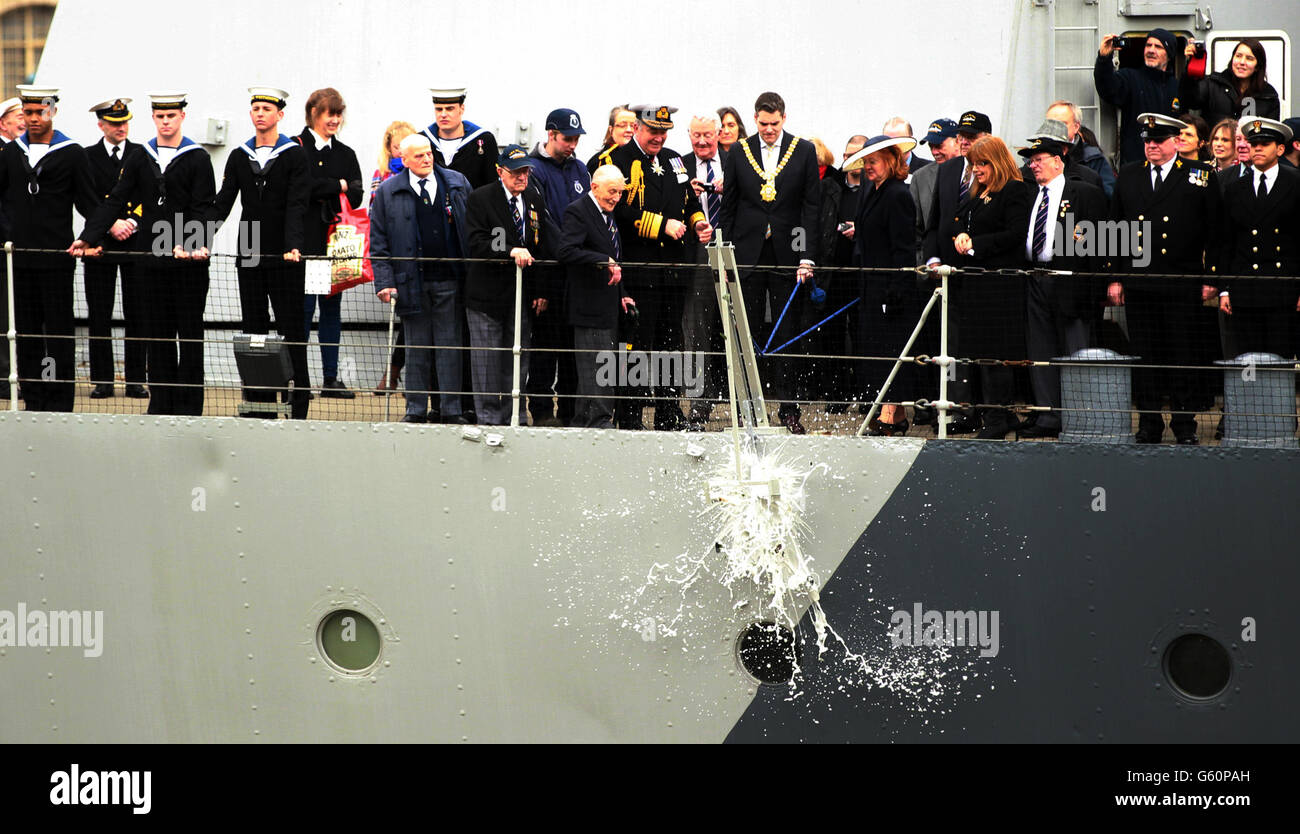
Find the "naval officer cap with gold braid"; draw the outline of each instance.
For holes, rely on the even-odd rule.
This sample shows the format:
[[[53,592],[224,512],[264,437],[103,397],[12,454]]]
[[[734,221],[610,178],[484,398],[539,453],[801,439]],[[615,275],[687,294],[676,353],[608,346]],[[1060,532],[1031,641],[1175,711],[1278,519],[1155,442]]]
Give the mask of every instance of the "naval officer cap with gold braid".
[[[1291,141],[1293,134],[1291,128],[1283,122],[1264,118],[1255,118],[1248,120],[1243,119],[1240,124],[1242,132],[1249,144],[1274,142],[1285,145]]]
[[[254,86],[247,89],[251,96],[251,100],[250,104],[255,104],[260,102],[274,104],[278,109],[283,110],[286,106],[288,95],[286,91],[277,88],[266,86]]]
[[[1190,126],[1184,122],[1166,115],[1153,113],[1142,113],[1136,118],[1141,128],[1140,137],[1145,140],[1162,141],[1180,134],[1183,129]]]
[[[131,98],[117,98],[103,101],[88,109],[95,114],[98,119],[113,124],[120,124],[130,121],[133,117],[128,106],[132,100]]]
[[[636,115],[640,122],[655,130],[670,130],[673,126],[671,115],[676,112],[679,108],[661,105],[636,105],[630,108]]]

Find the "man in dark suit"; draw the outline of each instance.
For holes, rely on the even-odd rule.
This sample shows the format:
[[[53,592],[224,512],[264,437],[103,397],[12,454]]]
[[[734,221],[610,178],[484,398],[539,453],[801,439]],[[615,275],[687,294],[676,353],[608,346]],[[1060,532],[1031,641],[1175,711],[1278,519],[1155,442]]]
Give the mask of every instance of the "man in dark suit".
[[[1075,243],[1086,229],[1095,235],[1098,223],[1107,217],[1107,201],[1101,188],[1068,177],[1065,160],[1071,146],[1063,123],[1048,121],[1030,141],[1029,146],[1018,152],[1029,161],[1037,191],[1030,215],[1029,237],[1026,242],[1026,257],[1031,265],[1058,271],[1095,272],[1101,263],[1095,255],[1075,254]],[[1092,344],[1096,313],[1101,307],[1101,295],[1095,282],[1089,278],[1037,275],[1029,279],[1027,287],[1027,344],[1030,360],[1045,361],[1081,350]],[[1058,367],[1036,367],[1029,370],[1035,405],[1050,407],[1053,411],[1038,413],[1032,424],[1017,430],[1021,437],[1057,437],[1061,430],[1060,372]]]
[[[523,305],[519,341],[525,353],[521,360],[520,383],[522,391],[529,371],[530,312],[544,313],[553,294],[539,274],[543,268],[533,266],[535,258],[553,258],[559,236],[538,190],[528,188],[531,171],[535,161],[524,148],[516,144],[505,146],[498,159],[499,182],[474,190],[467,201],[466,218],[470,258],[503,261],[499,264],[475,262],[470,264],[465,285],[475,409],[480,425],[505,425],[510,422],[512,407],[511,391],[515,318],[516,267],[524,268]]]
[[[688,271],[669,266],[687,264],[687,238],[706,244],[713,231],[694,191],[684,161],[676,151],[663,147],[675,107],[639,105],[632,107],[639,120],[632,141],[602,153],[600,163],[617,165],[628,182],[627,191],[615,211],[627,261],[665,264],[664,269],[644,268],[627,272],[628,291],[638,296],[639,324],[634,350],[678,352],[682,350],[681,319]],[[674,389],[660,385],[655,403],[654,426],[656,430],[677,430],[687,426]],[[618,419],[621,428],[642,429],[641,405],[636,399],[621,401]]]
[[[725,186],[723,173],[729,153],[718,144],[719,123],[714,114],[693,117],[688,128],[693,152],[684,158],[691,185],[717,235]],[[685,349],[698,355],[723,352],[724,348],[715,288],[716,274],[705,267],[689,280],[682,322]],[[713,400],[720,397],[723,389],[723,367],[716,356],[703,355],[704,398],[692,402],[687,429],[693,431],[703,431],[713,406]],[[703,245],[687,235],[688,263],[707,264],[707,254]]]
[[[754,102],[757,133],[737,143],[724,166],[725,187],[720,221],[727,237],[734,243],[737,261],[742,273],[744,301],[751,331],[758,336],[759,348],[778,348],[798,335],[809,291],[801,286],[813,276],[814,251],[820,240],[821,189],[816,152],[812,142],[784,133],[785,103],[777,93],[765,92]],[[788,356],[765,361],[764,373],[774,397],[782,401],[777,415],[791,433],[805,434],[797,401],[805,366],[792,363]],[[774,319],[771,333],[765,325],[764,311],[770,306]],[[803,352],[797,342],[784,350],[787,354]]]
[[[0,151],[0,200],[9,237],[18,249],[66,250],[73,240],[72,208],[86,218],[92,214],[100,199],[93,189],[84,148],[53,127],[59,90],[25,85],[18,87],[28,131]],[[27,410],[72,412],[75,396],[75,358],[73,300],[74,260],[61,252],[57,254],[15,254],[12,290],[15,300],[18,369]]]
[[[616,368],[612,374],[610,365],[616,363],[614,350],[620,312],[626,312],[636,306],[625,287],[619,261],[622,256],[622,238],[614,213],[625,189],[623,173],[615,165],[601,165],[593,173],[589,196],[569,204],[565,212],[560,239],[558,258],[566,265],[567,311],[573,329],[579,399],[575,409],[573,426],[578,427],[613,428],[613,404],[608,395],[618,383]]]
[[[1300,172],[1280,162],[1293,135],[1289,127],[1278,121],[1260,118],[1242,122],[1242,129],[1252,148],[1251,174],[1227,184],[1223,196],[1225,238],[1215,270],[1227,275],[1300,276]],[[1220,308],[1226,316],[1230,356],[1251,352],[1268,352],[1290,359],[1295,353],[1294,317],[1300,306],[1300,282],[1273,280],[1230,280],[1230,284],[1220,287]]]
[[[92,399],[113,397],[115,380],[112,338],[112,322],[119,268],[121,273],[123,319],[125,326],[125,393],[127,397],[145,398],[146,344],[144,340],[143,302],[134,259],[113,254],[123,252],[129,247],[110,236],[104,243],[104,256],[84,262],[83,281],[88,311],[90,378],[95,384],[90,395]],[[127,139],[132,115],[129,109],[130,97],[101,102],[90,109],[96,114],[103,139],[85,148],[95,191],[101,200],[108,197],[129,157],[141,152],[141,146]],[[129,205],[128,211],[138,208]]]
[[[1113,219],[1124,222],[1141,236],[1129,264],[1109,252],[1113,271],[1198,276],[1205,272],[1204,263],[1216,263],[1221,199],[1209,166],[1177,157],[1176,136],[1187,124],[1163,114],[1145,113],[1140,116],[1145,162],[1128,164],[1119,171],[1111,212]],[[1195,316],[1202,301],[1203,282],[1200,278],[1148,279],[1132,276],[1108,285],[1110,302],[1125,305],[1130,339],[1141,365],[1186,366],[1194,363]],[[1194,413],[1199,388],[1192,371],[1139,368],[1133,374],[1134,401],[1140,412],[1137,443],[1160,443],[1165,427],[1161,412],[1163,395],[1169,395],[1171,412],[1170,426],[1179,444],[1192,445],[1198,443]]]
[[[234,149],[227,158],[220,188],[215,200],[213,220],[224,223],[238,198],[241,202],[240,229],[241,249],[253,251],[251,257],[241,257],[237,267],[243,328],[249,334],[269,333],[268,299],[273,310],[276,330],[285,340],[293,369],[294,390],[280,393],[291,405],[291,418],[305,420],[311,402],[303,314],[305,274],[300,252],[304,242],[303,220],[310,195],[310,182],[304,149],[294,140],[278,131],[288,93],[270,87],[252,87],[250,93],[250,116],[256,135]],[[244,396],[247,402],[274,402],[276,395],[273,391],[246,390]],[[275,418],[275,412],[251,412],[243,416]]]

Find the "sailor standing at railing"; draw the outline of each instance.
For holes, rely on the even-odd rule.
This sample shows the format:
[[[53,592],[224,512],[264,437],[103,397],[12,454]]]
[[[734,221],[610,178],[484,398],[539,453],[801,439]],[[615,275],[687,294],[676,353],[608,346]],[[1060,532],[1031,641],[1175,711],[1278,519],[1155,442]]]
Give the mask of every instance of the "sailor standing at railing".
[[[128,247],[114,239],[108,239],[104,245],[105,255],[83,264],[83,282],[88,312],[90,378],[95,384],[90,395],[92,399],[115,397],[115,369],[112,340],[112,321],[119,271],[121,275],[122,312],[125,325],[124,345],[126,396],[130,398],[145,398],[149,395],[144,389],[146,357],[143,304],[136,259],[112,254]],[[124,165],[137,154],[142,153],[140,145],[127,137],[133,115],[129,108],[131,98],[117,98],[99,103],[89,109],[97,116],[97,125],[103,134],[103,139],[85,147],[96,194],[102,199],[107,199],[110,191],[119,180]],[[128,212],[138,216],[137,206],[128,206]]]
[[[292,419],[306,419],[310,402],[309,379],[303,322],[304,266],[301,260],[303,222],[310,186],[305,154],[300,144],[278,132],[288,93],[272,87],[251,87],[250,114],[256,135],[235,149],[227,159],[221,187],[216,198],[214,219],[223,223],[238,197],[241,202],[240,238],[258,242],[257,253],[238,262],[240,299],[244,333],[267,334],[271,324],[267,311],[268,298],[274,313],[276,329],[286,342],[293,369]],[[249,390],[244,393],[247,402],[274,402],[275,392]],[[275,417],[274,412],[248,412],[247,417]],[[282,391],[283,398],[289,399],[289,391]]]
[[[84,148],[52,126],[59,94],[55,87],[18,86],[27,131],[0,151],[0,204],[3,208],[6,236],[19,249],[66,250],[72,238],[72,207],[87,218],[100,202],[93,189]],[[74,261],[62,253],[19,253],[14,258],[13,290],[15,299],[18,369],[27,410],[72,412],[74,405],[75,354],[73,300]]]
[[[185,92],[158,92],[149,94],[156,137],[143,145],[143,151],[129,160],[108,197],[89,218],[80,238],[70,247],[73,255],[110,237],[126,241],[133,251],[152,255],[137,260],[148,346],[148,380],[150,384],[149,414],[202,416],[204,404],[204,333],[203,318],[209,284],[209,241],[207,231],[215,198],[215,181],[210,156],[202,146],[182,134],[187,102]],[[134,216],[130,206],[140,206],[140,216]]]

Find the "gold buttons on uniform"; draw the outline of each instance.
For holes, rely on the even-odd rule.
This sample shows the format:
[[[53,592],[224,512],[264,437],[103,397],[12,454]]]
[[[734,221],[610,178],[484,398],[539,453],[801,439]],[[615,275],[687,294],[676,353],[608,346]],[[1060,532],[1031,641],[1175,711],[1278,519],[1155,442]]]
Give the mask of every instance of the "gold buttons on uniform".
[[[1167,254],[1167,250],[1162,248],[1161,251],[1161,253],[1162,255]]]
[[[1169,218],[1168,216],[1164,216],[1163,218],[1163,222],[1169,222]]]
[[[1258,230],[1256,229],[1252,229],[1252,235],[1258,235]]]
[[[1161,234],[1162,239],[1167,239],[1167,233],[1162,233],[1162,236]]]
[[[1140,220],[1138,221],[1144,220],[1144,215],[1139,214],[1137,219]]]

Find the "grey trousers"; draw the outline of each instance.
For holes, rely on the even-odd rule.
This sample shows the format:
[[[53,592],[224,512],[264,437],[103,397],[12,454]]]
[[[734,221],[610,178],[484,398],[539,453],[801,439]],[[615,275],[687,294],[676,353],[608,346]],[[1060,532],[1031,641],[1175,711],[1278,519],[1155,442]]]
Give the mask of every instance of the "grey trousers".
[[[513,310],[501,317],[470,308],[466,309],[471,349],[471,368],[475,408],[479,425],[508,425],[511,419],[512,407],[514,320]],[[530,345],[530,320],[526,315],[522,318],[521,333],[521,347],[526,352]],[[528,370],[528,354],[521,356],[520,383],[521,393],[525,388]]]
[[[684,347],[687,352],[724,353],[724,345],[716,288],[717,274],[705,269],[697,272],[690,280],[684,305],[683,320]],[[725,358],[705,355],[703,361],[704,398],[692,401],[692,412],[709,414],[713,406],[712,400],[720,397],[723,389]]]
[[[574,325],[575,362],[577,369],[577,388],[578,394],[573,421],[574,427],[613,428],[614,401],[608,396],[617,389],[611,385],[602,385],[597,376],[599,367],[598,352],[605,351],[613,353],[615,346],[616,329],[591,328]]]
[[[405,395],[408,415],[425,417],[430,400],[431,376],[435,361],[440,394],[434,394],[443,418],[458,416],[462,412],[460,393],[462,382],[462,358],[460,348],[464,346],[456,302],[458,293],[456,280],[430,280],[426,278],[423,288],[424,296],[419,313],[403,315],[402,320],[406,340],[407,352]]]

